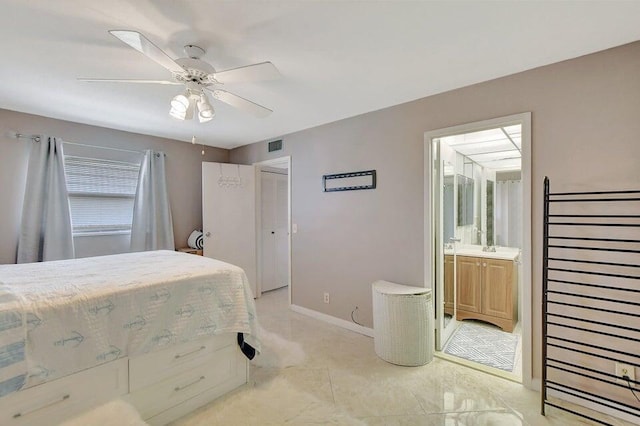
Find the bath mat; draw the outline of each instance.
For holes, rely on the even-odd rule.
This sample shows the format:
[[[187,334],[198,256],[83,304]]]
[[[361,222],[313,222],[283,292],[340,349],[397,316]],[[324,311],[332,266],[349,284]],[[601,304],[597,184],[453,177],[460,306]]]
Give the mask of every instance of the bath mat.
[[[483,324],[465,322],[455,331],[447,343],[444,350],[445,353],[505,371],[512,372],[514,367],[515,356],[518,339],[518,335],[513,334],[502,331],[496,327]]]

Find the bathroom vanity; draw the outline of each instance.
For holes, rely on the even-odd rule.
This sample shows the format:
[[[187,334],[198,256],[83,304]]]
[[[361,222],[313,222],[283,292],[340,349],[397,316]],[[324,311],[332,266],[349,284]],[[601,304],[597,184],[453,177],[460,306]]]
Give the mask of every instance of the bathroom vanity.
[[[456,251],[455,270],[456,281],[455,292],[455,312],[457,320],[472,319],[478,319],[495,325],[507,332],[513,331],[518,319],[517,299],[518,293],[518,275],[517,260],[519,251],[514,249],[499,249],[495,252],[485,252],[480,249],[462,249]],[[454,298],[453,274],[454,259],[453,252],[445,253],[445,313],[453,314]]]

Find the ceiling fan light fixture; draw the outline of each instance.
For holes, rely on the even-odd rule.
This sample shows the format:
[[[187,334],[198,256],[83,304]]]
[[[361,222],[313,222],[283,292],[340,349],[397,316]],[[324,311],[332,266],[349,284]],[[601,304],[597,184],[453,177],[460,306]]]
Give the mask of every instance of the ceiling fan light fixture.
[[[204,93],[200,95],[200,98],[197,103],[198,111],[199,111],[198,116],[199,120],[201,123],[209,121],[214,118],[215,112],[212,106],[209,102],[205,94]]]
[[[181,120],[185,120],[186,118],[186,110],[182,111],[178,110],[172,106],[169,112],[170,116],[171,116],[174,118]]]
[[[200,123],[202,123],[207,122],[212,120],[214,116],[213,114],[209,116],[204,116],[201,114],[199,114],[198,117]]]
[[[171,108],[176,110],[180,112],[186,112],[190,104],[189,95],[187,91],[185,93],[174,96],[171,101]]]

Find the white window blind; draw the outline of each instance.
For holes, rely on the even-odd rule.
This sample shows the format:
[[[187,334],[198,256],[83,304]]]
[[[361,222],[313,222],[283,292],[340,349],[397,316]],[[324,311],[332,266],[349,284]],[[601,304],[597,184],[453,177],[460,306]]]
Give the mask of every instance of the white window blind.
[[[73,229],[74,234],[96,234],[130,232],[132,220],[134,199],[136,191],[140,163],[65,155],[65,168]]]

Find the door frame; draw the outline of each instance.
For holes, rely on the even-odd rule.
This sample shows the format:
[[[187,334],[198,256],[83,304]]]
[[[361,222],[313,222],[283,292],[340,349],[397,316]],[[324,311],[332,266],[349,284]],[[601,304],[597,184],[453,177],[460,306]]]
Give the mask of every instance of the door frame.
[[[454,306],[452,318],[449,323],[445,327],[444,322],[445,285],[444,272],[446,267],[445,262],[445,255],[442,246],[445,243],[444,238],[443,226],[436,227],[435,221],[438,218],[442,219],[444,215],[443,189],[444,179],[444,163],[445,159],[442,153],[442,148],[440,144],[433,141],[430,146],[432,157],[431,184],[432,196],[433,200],[431,204],[433,214],[433,230],[432,237],[434,246],[433,259],[434,264],[443,265],[439,270],[435,269],[433,281],[436,286],[435,297],[433,297],[434,307],[434,314],[436,315],[435,334],[434,338],[435,350],[439,351],[442,346],[453,333],[457,325],[456,315],[457,303],[456,278],[457,274],[456,247],[454,243],[453,255],[454,259],[453,270],[453,300]],[[458,178],[454,172],[454,188]],[[454,207],[454,223],[457,216],[458,215]],[[436,241],[441,241],[442,244],[436,245]]]
[[[256,297],[261,297],[262,293],[262,243],[261,226],[262,222],[261,207],[261,199],[262,191],[260,174],[263,166],[268,167],[287,166],[288,173],[287,184],[287,216],[287,223],[288,265],[287,277],[288,281],[288,304],[291,305],[292,289],[292,241],[291,222],[292,166],[291,155],[276,158],[253,163],[255,167],[256,179],[256,239],[257,261],[257,292]]]
[[[522,292],[518,299],[518,306],[521,313],[522,343],[522,382],[525,387],[532,389],[532,314],[531,297],[532,289],[531,284],[532,272],[531,246],[532,242],[531,231],[532,226],[531,213],[531,201],[532,193],[531,176],[532,172],[531,161],[531,112],[516,114],[424,132],[424,218],[425,288],[432,288],[436,282],[436,271],[433,264],[438,252],[435,239],[435,220],[434,207],[439,208],[439,203],[432,203],[433,193],[432,177],[434,172],[434,161],[432,149],[433,140],[447,136],[490,129],[498,127],[518,124],[522,125],[522,165],[523,199],[522,212],[523,233],[521,259],[522,265]],[[436,293],[442,294],[445,288],[439,288]],[[435,307],[434,312],[443,312]],[[433,298],[435,303],[438,298]]]

